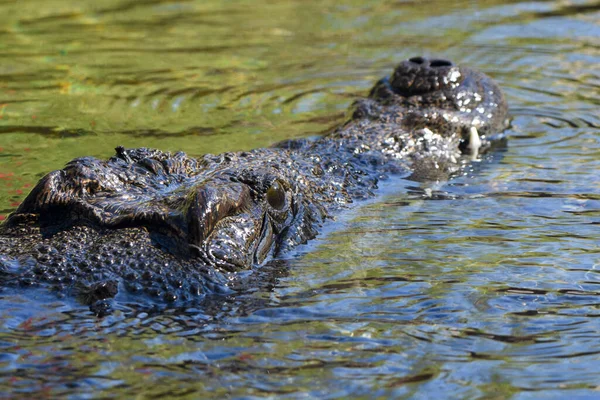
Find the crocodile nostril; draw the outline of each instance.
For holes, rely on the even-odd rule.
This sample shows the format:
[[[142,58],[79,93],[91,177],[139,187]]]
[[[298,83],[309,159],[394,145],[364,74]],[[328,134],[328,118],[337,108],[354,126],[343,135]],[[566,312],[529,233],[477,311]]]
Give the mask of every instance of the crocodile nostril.
[[[450,61],[441,59],[435,59],[430,62],[430,67],[448,67],[453,65],[454,64]]]
[[[424,58],[419,56],[420,57],[414,57],[409,59],[410,62],[417,64],[422,64],[426,61],[425,60]]]

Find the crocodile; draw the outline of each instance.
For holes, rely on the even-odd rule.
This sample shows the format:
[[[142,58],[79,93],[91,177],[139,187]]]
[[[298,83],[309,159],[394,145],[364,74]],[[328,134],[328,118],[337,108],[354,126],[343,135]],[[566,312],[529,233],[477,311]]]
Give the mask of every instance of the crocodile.
[[[290,140],[265,148],[192,158],[181,152],[171,153],[149,148],[126,149],[117,146],[115,156],[107,160],[85,157],[71,160],[64,169],[48,173],[0,227],[0,288],[44,287],[64,296],[71,296],[96,310],[110,310],[111,301],[145,298],[164,304],[185,304],[210,294],[231,292],[231,282],[291,249],[315,237],[323,223],[354,202],[374,196],[380,181],[392,175],[417,180],[448,179],[472,159],[488,149],[507,126],[507,105],[499,86],[485,74],[443,59],[415,57],[400,63],[389,76],[378,81],[367,96],[354,102],[347,121],[320,138]]]

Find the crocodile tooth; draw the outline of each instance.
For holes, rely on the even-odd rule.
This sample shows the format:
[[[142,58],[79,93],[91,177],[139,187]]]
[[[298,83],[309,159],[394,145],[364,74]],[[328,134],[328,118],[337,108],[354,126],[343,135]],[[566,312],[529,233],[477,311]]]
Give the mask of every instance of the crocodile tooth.
[[[471,127],[470,130],[469,140],[469,144],[468,147],[471,153],[471,157],[473,161],[474,160],[477,159],[479,150],[482,144],[482,142],[479,135],[477,130],[476,127]]]

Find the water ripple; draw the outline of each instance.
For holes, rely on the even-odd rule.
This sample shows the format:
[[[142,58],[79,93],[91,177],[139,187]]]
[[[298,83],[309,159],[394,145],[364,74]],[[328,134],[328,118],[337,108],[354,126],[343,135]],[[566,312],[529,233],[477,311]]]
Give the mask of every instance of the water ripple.
[[[600,247],[597,240],[600,221],[600,154],[598,4],[591,1],[429,2],[366,1],[334,2],[224,2],[171,0],[44,3],[36,0],[28,2],[0,1],[0,56],[0,210],[10,212],[43,174],[83,155],[111,156],[116,145],[156,147],[198,155],[266,146],[282,140],[325,132],[344,119],[348,105],[400,59],[418,54],[448,57],[490,73],[506,90],[513,122],[505,146],[472,164],[450,182],[422,183],[394,180],[382,185],[382,197],[344,213],[318,239],[241,280],[235,295],[210,297],[182,309],[144,309],[135,304],[121,304],[114,314],[99,320],[83,307],[50,294],[36,293],[29,299],[7,289],[0,294],[0,393],[31,397],[306,397],[425,398],[436,392],[457,398],[594,397],[600,384],[596,371],[600,356]]]

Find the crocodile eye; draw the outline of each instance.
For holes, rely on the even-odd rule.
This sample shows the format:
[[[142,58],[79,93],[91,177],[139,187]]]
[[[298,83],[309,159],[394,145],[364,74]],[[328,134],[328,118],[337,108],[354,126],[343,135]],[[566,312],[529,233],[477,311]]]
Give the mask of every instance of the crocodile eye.
[[[286,201],[285,191],[279,182],[275,181],[267,191],[266,194],[266,199],[270,206],[277,210],[281,210],[285,207]]]

